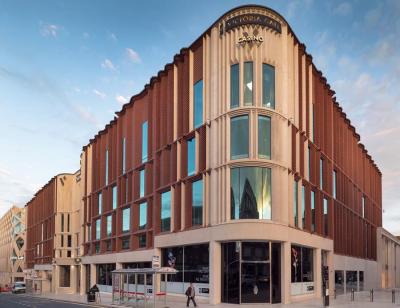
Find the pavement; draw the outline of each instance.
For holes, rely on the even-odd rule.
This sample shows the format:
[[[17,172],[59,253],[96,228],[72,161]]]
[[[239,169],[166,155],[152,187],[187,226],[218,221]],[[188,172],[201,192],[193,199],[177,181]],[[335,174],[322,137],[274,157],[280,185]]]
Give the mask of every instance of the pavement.
[[[7,293],[0,293],[0,308],[24,308],[28,307],[35,308],[48,308],[52,307],[63,308],[92,307],[119,307],[112,305],[111,297],[111,293],[100,293],[101,302],[97,304],[93,303],[88,304],[85,296],[73,294],[54,294],[52,293],[40,295],[14,294]],[[351,301],[350,294],[340,295],[335,299],[331,298],[330,307],[360,308],[395,307],[400,307],[400,291],[397,291],[396,296],[397,303],[391,303],[392,297],[390,291],[376,291],[374,295],[374,302],[370,302],[369,292],[359,292],[355,293],[354,301]],[[312,308],[323,307],[321,299],[314,299],[306,301],[284,305],[285,304],[262,305],[270,306],[274,308]],[[164,305],[164,300],[157,301],[157,308],[171,307],[172,308],[185,307],[186,304],[184,296],[174,296],[172,295],[167,297],[167,305]],[[224,303],[216,305],[212,305],[208,304],[206,299],[197,297],[196,300],[200,308],[234,308],[239,305],[229,304]],[[260,308],[260,304],[243,304],[239,307],[246,308]],[[145,307],[142,304],[137,307]]]

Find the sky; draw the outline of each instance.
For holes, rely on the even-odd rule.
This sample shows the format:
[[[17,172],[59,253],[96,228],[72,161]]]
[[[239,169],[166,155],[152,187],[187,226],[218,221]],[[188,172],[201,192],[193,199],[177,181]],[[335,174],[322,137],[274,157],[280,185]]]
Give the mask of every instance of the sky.
[[[178,0],[160,1],[148,0],[144,1],[122,0],[117,1],[45,0],[38,1],[0,0],[0,216],[13,204],[22,206],[57,173],[78,171],[81,148],[115,116],[115,112],[133,95],[141,91],[150,78],[172,60],[182,47],[188,46],[225,12],[236,6],[249,3],[244,1],[203,0],[199,1]],[[363,143],[383,174],[383,226],[394,234],[400,234],[400,123],[398,116],[400,109],[400,0],[368,1],[364,0],[340,1],[296,0],[252,1],[270,7],[285,17],[301,42],[305,44],[317,67],[321,70],[336,93],[337,100],[360,135]]]

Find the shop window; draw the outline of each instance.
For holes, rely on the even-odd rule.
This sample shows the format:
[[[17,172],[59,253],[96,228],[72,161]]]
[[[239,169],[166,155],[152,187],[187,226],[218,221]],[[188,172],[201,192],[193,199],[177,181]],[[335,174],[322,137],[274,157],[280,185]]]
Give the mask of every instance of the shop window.
[[[273,109],[275,108],[275,68],[272,66],[267,64],[263,64],[263,76],[262,95],[263,93],[262,99],[262,103],[263,107],[267,107]]]
[[[184,246],[184,282],[205,283],[209,283],[209,249],[208,244],[200,245]]]
[[[233,64],[235,65],[231,65],[230,78],[230,107],[232,108],[239,107],[239,64]]]
[[[262,115],[258,116],[258,156],[261,158],[267,159],[271,159],[271,118],[267,116],[260,116]]]
[[[231,168],[231,219],[271,219],[271,168],[247,167],[243,167],[239,168]]]
[[[269,246],[269,242],[242,242],[241,246],[242,250],[242,261],[269,261],[270,257]]]
[[[339,295],[344,293],[344,280],[343,271],[337,270],[335,272],[335,284],[336,294]]]
[[[151,262],[132,262],[130,263],[123,263],[123,268],[126,269],[136,269],[147,268],[151,268],[152,266]],[[137,281],[138,285],[144,285],[144,275],[138,275],[137,277]],[[149,286],[153,285],[152,284],[152,276],[150,273],[148,276],[147,274],[146,284]],[[133,284],[135,283],[135,279],[134,275],[132,275],[128,278],[129,280],[129,284]]]
[[[171,213],[171,193],[172,192],[168,191],[161,194],[161,225],[160,227],[162,232],[170,231]]]
[[[111,286],[112,284],[112,271],[116,269],[116,267],[115,263],[110,263],[112,264],[98,264],[96,265],[97,273],[97,284],[102,285],[106,285]]]
[[[313,271],[313,249],[299,246],[292,245],[291,248],[291,283],[306,282],[314,282]]]
[[[203,80],[200,80],[194,84],[194,92],[193,90],[194,95],[194,99],[193,100],[194,104],[193,113],[194,111],[193,118],[194,128],[196,128],[202,125],[203,121]]]
[[[360,271],[358,272],[359,274],[359,290],[357,291],[363,291],[364,289],[364,271]]]
[[[64,265],[60,265],[59,268],[59,286],[62,287],[70,287],[70,266]]]
[[[356,290],[357,292],[357,271],[346,271],[346,289],[349,293],[353,288],[355,292]]]
[[[199,180],[192,183],[192,225],[202,225],[203,223],[203,180]]]

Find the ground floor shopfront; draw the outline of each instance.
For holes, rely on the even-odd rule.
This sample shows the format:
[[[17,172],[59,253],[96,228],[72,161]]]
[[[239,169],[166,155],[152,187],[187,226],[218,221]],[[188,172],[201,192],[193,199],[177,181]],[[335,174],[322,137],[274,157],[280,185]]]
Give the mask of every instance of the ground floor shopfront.
[[[102,291],[111,292],[112,288],[111,272],[115,269],[142,267],[150,267],[154,255],[160,256],[162,266],[173,267],[179,271],[176,275],[171,276],[167,282],[161,280],[159,285],[162,289],[166,282],[168,293],[183,294],[191,281],[195,284],[197,295],[207,299],[213,305],[221,302],[232,303],[289,303],[322,296],[322,266],[329,267],[329,288],[333,295],[334,271],[332,266],[333,256],[333,247],[332,240],[310,234],[278,224],[249,222],[231,223],[213,227],[157,236],[154,249],[83,257],[81,267],[81,294],[85,293],[89,286],[97,284]],[[151,289],[151,276],[145,284]]]

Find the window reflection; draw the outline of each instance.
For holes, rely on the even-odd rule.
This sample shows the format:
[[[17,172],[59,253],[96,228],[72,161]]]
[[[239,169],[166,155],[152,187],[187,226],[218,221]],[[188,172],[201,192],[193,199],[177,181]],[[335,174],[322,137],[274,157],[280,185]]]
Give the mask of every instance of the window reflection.
[[[238,107],[239,105],[239,64],[235,64],[231,66],[231,74],[230,78],[231,92],[231,99],[230,104],[231,108]]]
[[[161,232],[170,231],[171,211],[171,193],[172,192],[168,191],[161,194]]]
[[[192,183],[192,225],[202,225],[203,221],[202,217],[203,215],[203,183],[202,179]]]
[[[262,83],[263,81],[262,98],[262,104],[265,108],[266,107],[274,109],[275,107],[275,68],[272,66],[267,64],[263,64],[263,78]]]
[[[231,118],[231,159],[236,159],[245,158],[249,156],[249,119],[248,115],[243,115],[245,116],[240,116]]]
[[[194,119],[193,124],[194,122],[194,127],[196,128],[202,125],[203,121],[203,80],[200,80],[194,84]]]
[[[271,168],[246,167],[236,168],[231,169],[231,219],[271,219]]]
[[[244,86],[244,105],[253,105],[253,62],[245,62],[244,65],[244,74],[243,78]]]
[[[147,202],[146,202],[139,204],[139,229],[144,229],[146,228],[147,220]]]

